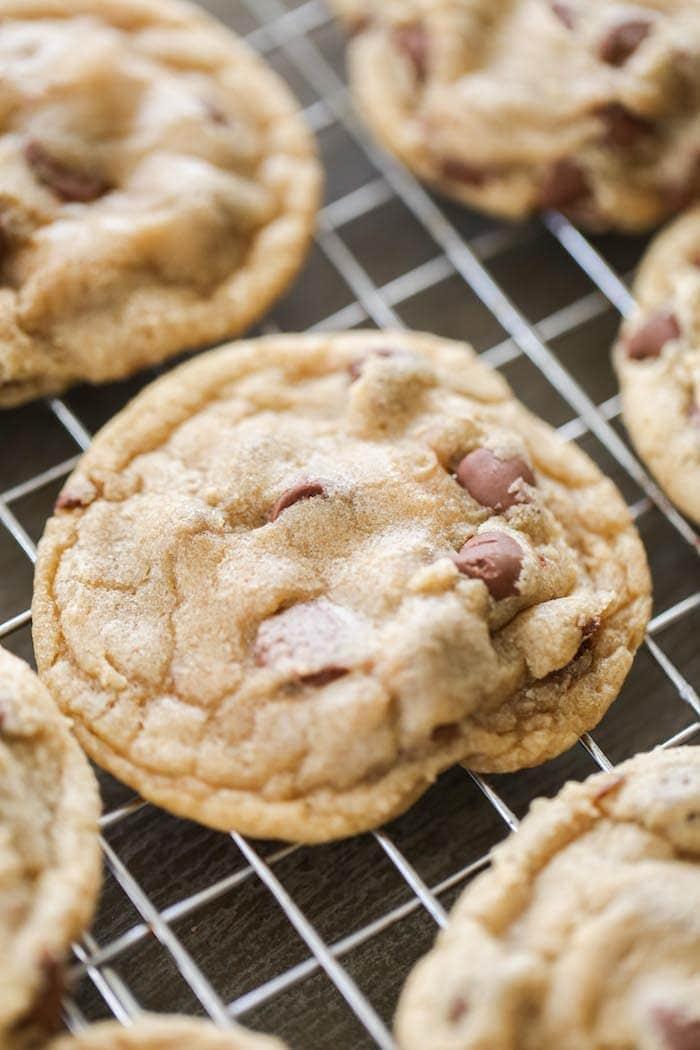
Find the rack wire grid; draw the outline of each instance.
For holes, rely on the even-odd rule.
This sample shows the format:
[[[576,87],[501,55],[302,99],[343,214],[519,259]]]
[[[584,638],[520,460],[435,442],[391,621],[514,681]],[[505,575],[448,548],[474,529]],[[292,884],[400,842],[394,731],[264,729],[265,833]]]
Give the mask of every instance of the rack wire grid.
[[[700,698],[698,535],[663,496],[632,453],[622,430],[609,350],[620,318],[632,305],[626,282],[646,243],[642,238],[599,237],[589,241],[563,217],[553,213],[521,226],[504,225],[435,198],[373,145],[357,120],[343,80],[343,35],[319,0],[210,0],[205,6],[242,35],[290,82],[319,141],[327,176],[326,199],[310,261],[293,291],[274,309],[260,331],[406,326],[466,339],[505,375],[525,403],[589,453],[624,492],[646,544],[655,586],[655,616],[621,695],[594,733],[569,752],[537,769],[485,779],[456,766],[407,813],[379,832],[320,847],[285,846],[225,835],[167,815],[102,773],[105,885],[93,929],[73,950],[74,997],[64,1003],[69,1028],[111,1015],[128,1025],[142,1009],[208,1015],[221,1026],[237,1020],[285,1038],[297,1049],[392,1047],[391,1020],[401,986],[413,963],[429,948],[455,897],[488,862],[489,850],[515,827],[532,799],[642,750],[700,739]],[[162,368],[110,386],[82,389],[2,415],[5,452],[0,461],[0,637],[6,646],[31,661],[30,605],[34,549],[59,488],[93,433]]]

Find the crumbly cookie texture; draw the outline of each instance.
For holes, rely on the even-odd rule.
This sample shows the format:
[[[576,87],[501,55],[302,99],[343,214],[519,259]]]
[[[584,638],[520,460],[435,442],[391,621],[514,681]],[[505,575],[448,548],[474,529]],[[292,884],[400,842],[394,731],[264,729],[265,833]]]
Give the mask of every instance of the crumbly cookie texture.
[[[443,769],[461,759],[482,770],[507,770],[538,763],[560,752],[598,721],[618,692],[648,620],[650,584],[644,551],[620,494],[583,453],[560,440],[516,401],[506,383],[465,345],[428,335],[370,331],[334,335],[280,336],[236,344],[200,357],[153,384],[103,430],[68,481],[40,545],[34,600],[35,647],[41,673],[91,757],[155,802],[215,827],[292,840],[326,840],[373,827],[405,809]]]
[[[634,4],[599,0],[331,0],[350,30],[349,57],[351,84],[365,116],[379,140],[421,177],[462,202],[507,218],[518,219],[539,208],[558,208],[589,228],[643,229],[656,224],[700,191],[700,10],[695,0],[638,0]]]
[[[285,1050],[285,1044],[278,1039],[251,1032],[237,1025],[230,1029],[221,1029],[208,1022],[189,1017],[174,1015],[145,1015],[126,1028],[115,1022],[102,1022],[90,1026],[76,1035],[59,1037],[50,1043],[47,1050]]]
[[[32,1035],[54,1028],[59,1020],[63,962],[70,945],[89,923],[100,884],[101,868],[97,827],[99,799],[95,778],[66,721],[39,680],[22,661],[0,649],[0,945],[0,1050],[12,1050]]]
[[[432,951],[417,965],[404,988],[397,1015],[398,1042],[406,1050],[544,1050],[696,1050],[700,1045],[700,748],[681,748],[639,756],[610,772],[568,785],[552,800],[537,800],[518,831],[494,851],[492,867],[465,890]]]
[[[614,362],[620,382],[624,420],[637,450],[668,495],[690,517],[700,524],[700,208],[696,207],[679,218],[655,239],[643,260],[634,288],[638,308],[625,323],[613,352]]]
[[[314,221],[320,178],[313,142],[285,85],[243,42],[191,4],[169,0],[0,0],[0,406],[12,405],[83,380],[98,382],[115,379],[179,352],[238,333],[261,314],[290,281],[304,257]]]

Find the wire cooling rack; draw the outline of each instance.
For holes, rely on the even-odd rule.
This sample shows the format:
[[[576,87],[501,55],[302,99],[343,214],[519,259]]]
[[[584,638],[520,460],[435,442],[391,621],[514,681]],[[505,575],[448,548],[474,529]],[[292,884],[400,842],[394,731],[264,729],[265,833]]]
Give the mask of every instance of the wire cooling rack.
[[[223,1026],[235,1019],[286,1038],[297,1049],[392,1047],[391,1019],[402,983],[414,961],[428,949],[458,892],[488,863],[488,850],[514,828],[532,799],[642,750],[700,739],[698,535],[659,492],[630,450],[619,422],[619,404],[608,351],[620,318],[632,305],[626,282],[645,245],[641,239],[607,237],[589,241],[557,213],[523,226],[505,226],[434,198],[374,147],[356,120],[342,77],[343,36],[319,0],[211,0],[206,6],[250,41],[290,83],[318,137],[327,171],[327,196],[310,262],[295,289],[273,312],[261,331],[403,325],[467,339],[509,380],[522,400],[590,454],[623,490],[646,544],[655,584],[655,614],[624,690],[592,737],[543,767],[507,776],[478,777],[459,767],[447,772],[411,810],[382,831],[314,849],[217,834],[148,806],[105,774],[100,774],[105,806],[102,828],[107,877],[94,928],[73,951],[74,997],[65,1003],[66,1020],[72,1029],[112,1014],[127,1025],[143,1009],[204,1014]],[[3,454],[0,458],[0,637],[5,645],[30,660],[29,606],[34,548],[61,484],[95,431],[156,373],[151,371],[124,383],[76,391],[2,415]]]

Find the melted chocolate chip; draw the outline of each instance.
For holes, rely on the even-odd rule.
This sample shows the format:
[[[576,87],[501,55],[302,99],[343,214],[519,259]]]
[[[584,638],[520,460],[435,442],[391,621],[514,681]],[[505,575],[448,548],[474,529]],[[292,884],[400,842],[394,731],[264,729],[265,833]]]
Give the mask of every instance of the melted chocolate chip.
[[[653,1013],[654,1025],[664,1041],[664,1050],[700,1050],[700,1018],[691,1018],[679,1011],[665,1006],[657,1006]]]
[[[460,160],[447,158],[442,161],[440,167],[442,176],[448,180],[477,187],[482,186],[494,177],[494,173],[481,167],[470,165]]]
[[[366,626],[354,612],[324,598],[296,604],[272,616],[260,624],[253,649],[254,661],[260,666],[270,667],[297,682],[319,686],[325,685],[349,672],[351,664],[358,662],[364,654],[366,643],[364,637]]]
[[[512,596],[518,592],[517,583],[522,567],[523,553],[519,544],[506,533],[498,531],[480,533],[467,541],[454,560],[459,571],[473,578],[482,580],[486,585],[492,597],[497,600]]]
[[[576,23],[576,19],[574,11],[569,5],[558,0],[554,0],[550,4],[552,12],[567,29],[573,29]]]
[[[385,347],[372,350],[351,362],[348,367],[348,371],[352,381],[359,379],[362,373],[364,366],[368,359],[373,356],[385,358],[400,356],[406,352],[401,349],[394,347]]]
[[[565,208],[581,201],[589,195],[590,189],[585,174],[579,165],[573,160],[565,158],[555,162],[546,172],[540,190],[540,202],[543,208]]]
[[[427,75],[428,53],[428,36],[424,26],[418,22],[395,27],[393,31],[393,37],[397,46],[410,60],[413,66],[416,77],[419,81],[423,81]]]
[[[79,171],[65,164],[51,155],[39,142],[31,140],[25,145],[24,156],[37,179],[65,202],[91,202],[103,195],[110,189],[107,183],[97,175]]]
[[[602,39],[599,46],[599,56],[603,62],[613,66],[621,66],[628,60],[651,31],[651,23],[641,19],[622,22],[612,27]]]
[[[637,329],[628,335],[625,341],[625,348],[628,357],[635,360],[658,357],[666,343],[679,337],[681,329],[675,315],[666,310],[659,310],[654,313]]]
[[[269,515],[270,522],[274,522],[283,511],[300,501],[317,496],[325,496],[326,492],[323,482],[307,479],[298,482],[282,494],[275,503]]]
[[[458,482],[483,506],[496,510],[505,510],[524,499],[516,482],[521,481],[531,485],[536,484],[533,472],[527,463],[518,456],[503,460],[486,448],[479,448],[470,453],[462,459],[457,468],[456,474]]]
[[[605,140],[608,144],[624,149],[632,148],[653,132],[654,128],[653,124],[635,114],[619,103],[612,103],[597,111],[603,122],[605,133]]]

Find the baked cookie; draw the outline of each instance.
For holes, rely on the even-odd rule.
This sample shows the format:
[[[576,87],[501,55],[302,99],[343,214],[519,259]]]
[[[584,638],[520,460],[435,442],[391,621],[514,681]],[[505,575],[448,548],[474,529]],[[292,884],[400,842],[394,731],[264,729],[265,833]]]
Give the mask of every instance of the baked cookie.
[[[611,772],[566,785],[555,799],[536,801],[518,831],[494,851],[492,867],[464,891],[434,949],[416,966],[402,993],[396,1023],[399,1045],[405,1050],[584,1050],[698,1050],[700,1035],[700,748],[682,748],[638,756]]]
[[[127,1029],[116,1022],[101,1022],[90,1026],[76,1035],[60,1037],[51,1042],[46,1050],[284,1050],[284,1044],[277,1039],[251,1032],[237,1025],[231,1029],[219,1029],[209,1022],[189,1017],[174,1015],[144,1015]]]
[[[97,382],[116,379],[182,351],[238,333],[261,314],[287,285],[304,258],[318,202],[319,172],[313,142],[285,85],[246,45],[195,6],[173,0],[0,0],[0,405],[12,405],[82,380]]]
[[[700,189],[700,8],[695,0],[637,0],[631,3],[595,0],[331,0],[353,34],[349,46],[350,84],[376,137],[421,177],[461,202],[515,220],[541,208],[559,208],[584,226],[634,231],[655,225]]]
[[[15,1047],[31,1033],[49,1030],[58,1022],[64,958],[72,941],[81,934],[91,917],[100,883],[101,867],[97,826],[99,799],[95,778],[83,754],[45,688],[22,661],[0,649],[0,945],[0,1050]]]
[[[540,762],[566,749],[601,717],[621,687],[649,615],[649,578],[644,551],[620,495],[588,458],[519,406],[503,379],[483,364],[466,345],[416,333],[363,331],[348,334],[278,336],[227,346],[182,367],[149,387],[102,431],[67,482],[39,547],[34,600],[35,648],[43,679],[74,723],[78,738],[92,757],[155,803],[215,827],[282,839],[321,841],[371,828],[404,810],[444,768],[463,759],[479,770],[508,770]]]
[[[656,238],[643,261],[635,283],[636,311],[624,324],[614,352],[614,362],[620,382],[624,420],[637,450],[668,495],[683,512],[700,524],[700,208],[695,208],[679,218]]]

